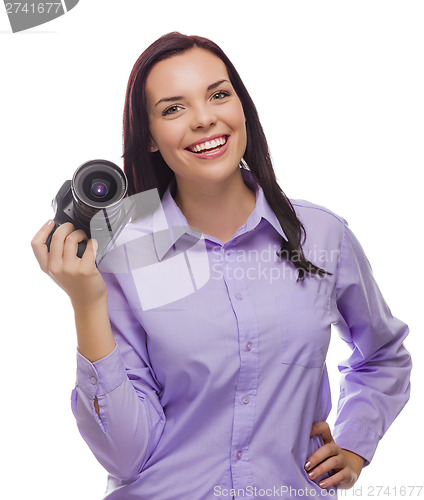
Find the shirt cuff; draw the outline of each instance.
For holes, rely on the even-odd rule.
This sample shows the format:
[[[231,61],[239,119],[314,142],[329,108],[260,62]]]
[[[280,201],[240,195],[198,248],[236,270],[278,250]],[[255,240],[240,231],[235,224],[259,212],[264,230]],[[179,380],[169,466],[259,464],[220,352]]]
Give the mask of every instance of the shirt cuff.
[[[333,432],[332,431],[333,438],[337,445],[344,449],[351,451],[359,455],[365,459],[364,467],[365,466],[369,465],[373,457],[379,442],[381,438],[376,432],[360,422],[352,421],[348,421],[335,426]]]
[[[121,354],[116,344],[114,351],[96,362],[92,363],[77,350],[77,387],[93,399],[97,396],[100,397],[112,391],[121,385],[124,381],[126,377],[126,372]]]

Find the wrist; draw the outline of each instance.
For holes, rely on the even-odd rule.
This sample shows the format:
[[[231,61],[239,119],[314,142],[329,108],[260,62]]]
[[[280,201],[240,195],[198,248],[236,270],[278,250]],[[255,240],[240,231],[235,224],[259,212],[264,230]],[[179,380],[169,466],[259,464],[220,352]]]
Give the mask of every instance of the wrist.
[[[85,313],[100,309],[107,308],[107,293],[105,293],[96,298],[91,300],[87,300],[83,298],[71,298],[71,303],[75,313]]]
[[[358,476],[361,472],[363,468],[365,463],[365,459],[359,455],[349,450],[343,449],[342,449],[349,462]]]
[[[101,300],[85,303],[76,303],[74,306],[75,320],[77,335],[78,350],[83,356],[91,362],[95,362],[109,354],[113,351],[116,345],[111,328],[108,312],[106,299],[104,296]]]

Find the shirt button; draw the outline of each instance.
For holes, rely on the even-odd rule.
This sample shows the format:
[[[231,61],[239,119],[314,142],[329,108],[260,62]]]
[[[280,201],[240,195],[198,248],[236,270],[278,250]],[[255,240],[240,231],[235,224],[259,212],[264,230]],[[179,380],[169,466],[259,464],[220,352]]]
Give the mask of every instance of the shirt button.
[[[231,250],[226,250],[225,253],[225,255],[229,256],[229,254],[230,256],[232,252],[231,251]]]
[[[97,382],[96,376],[95,378],[94,376],[90,378],[90,381],[92,385],[95,385]]]
[[[240,293],[236,293],[238,294],[235,294],[236,299],[238,300],[242,300],[243,298],[241,294]]]
[[[252,344],[251,342],[247,342],[246,347],[246,348],[248,351],[252,350]]]
[[[237,451],[236,456],[236,457],[239,461],[242,457],[242,451],[238,450],[240,451]]]
[[[250,401],[248,396],[247,395],[242,398],[242,402],[245,404],[248,404],[249,402]]]

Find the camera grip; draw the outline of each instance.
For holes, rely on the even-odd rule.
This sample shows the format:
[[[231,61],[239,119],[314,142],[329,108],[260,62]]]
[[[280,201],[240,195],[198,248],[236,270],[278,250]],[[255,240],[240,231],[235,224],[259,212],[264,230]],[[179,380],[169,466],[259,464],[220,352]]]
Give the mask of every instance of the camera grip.
[[[48,251],[50,251],[51,240],[54,233],[59,226],[55,221],[55,224],[47,239],[45,243],[47,247]]]
[[[47,239],[45,243],[47,247],[48,251],[50,251],[50,247],[53,234],[60,225],[55,222],[55,224]],[[77,257],[82,258],[82,256],[85,250],[87,245],[86,241],[82,241],[78,243]]]
[[[82,256],[86,248],[87,244],[87,243],[85,240],[78,243],[77,257],[82,258]]]

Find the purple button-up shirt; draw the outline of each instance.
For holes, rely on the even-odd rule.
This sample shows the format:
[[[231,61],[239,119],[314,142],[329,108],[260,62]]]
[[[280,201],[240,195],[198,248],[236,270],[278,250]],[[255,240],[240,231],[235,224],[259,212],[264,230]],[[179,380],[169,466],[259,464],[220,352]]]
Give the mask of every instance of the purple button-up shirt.
[[[368,260],[345,220],[325,208],[303,201],[291,201],[308,234],[303,250],[308,259],[332,273],[324,278],[308,277],[299,282],[294,266],[276,255],[286,234],[249,171],[242,169],[243,181],[256,191],[256,205],[245,224],[225,244],[215,237],[193,231],[172,197],[173,182],[153,210],[144,210],[121,232],[115,247],[99,266],[108,288],[108,309],[117,346],[110,355],[92,364],[77,351],[77,385],[72,394],[72,407],[81,434],[109,475],[106,498],[124,500],[203,500],[217,498],[289,498],[295,495],[321,496],[322,489],[308,478],[304,466],[306,458],[323,444],[321,436],[309,437],[313,422],[326,420],[332,405],[325,361],[333,323],[351,350],[351,356],[339,365],[342,376],[340,397],[333,435],[337,444],[371,461],[378,442],[409,398],[410,356],[402,343],[408,332],[407,325],[393,317],[374,280]],[[100,419],[94,409],[94,397],[98,398]],[[325,497],[338,494],[332,487]]]

